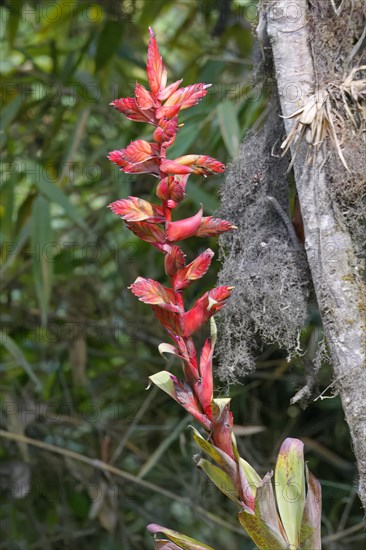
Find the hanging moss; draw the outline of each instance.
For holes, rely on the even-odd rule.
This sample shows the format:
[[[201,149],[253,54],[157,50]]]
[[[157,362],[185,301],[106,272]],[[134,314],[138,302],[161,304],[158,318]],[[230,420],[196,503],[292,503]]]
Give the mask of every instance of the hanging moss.
[[[272,154],[274,146],[284,135],[284,127],[279,115],[278,103],[273,101],[271,113],[262,129],[257,132],[250,132],[241,147],[240,153],[227,172],[222,192],[222,215],[227,217],[238,227],[237,231],[220,239],[223,264],[219,279],[220,285],[229,283],[235,287],[234,294],[222,314],[220,321],[220,331],[219,356],[220,360],[219,375],[223,380],[230,382],[253,369],[258,334],[264,342],[277,342],[291,354],[295,353],[298,347],[298,335],[305,322],[307,311],[307,300],[309,289],[309,277],[304,251],[294,232],[289,218],[288,181],[286,173],[289,165],[288,160]]]

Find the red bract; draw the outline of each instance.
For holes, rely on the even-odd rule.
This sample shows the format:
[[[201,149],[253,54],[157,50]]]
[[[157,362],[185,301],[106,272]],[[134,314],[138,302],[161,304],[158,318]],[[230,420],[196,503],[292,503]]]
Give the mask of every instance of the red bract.
[[[186,239],[195,235],[200,225],[202,218],[202,207],[197,214],[191,217],[181,220],[174,222],[168,222],[166,228],[166,236],[169,242],[175,242]]]
[[[198,279],[204,276],[208,269],[210,265],[212,258],[214,254],[212,250],[208,249],[206,251],[199,255],[196,259],[183,269],[176,272],[172,279],[172,282],[174,290],[181,290],[189,286],[193,281]]]
[[[170,95],[165,103],[165,106],[179,105],[181,110],[191,107],[199,103],[202,98],[206,96],[207,92],[207,88],[209,88],[212,84],[204,84],[200,83],[195,85],[188,86],[184,88],[179,89]]]
[[[130,197],[127,199],[121,199],[109,205],[112,211],[126,221],[133,222],[148,220],[149,222],[161,223],[165,221],[161,206],[153,205],[142,199],[135,197]]]
[[[164,263],[166,274],[171,277],[175,275],[178,270],[182,269],[185,265],[185,259],[186,257],[184,253],[178,246],[174,245],[170,249],[166,254]]]
[[[150,89],[152,94],[156,95],[160,91],[165,88],[167,79],[167,74],[166,69],[163,63],[157,44],[154,34],[150,26],[149,30],[150,32],[150,38],[148,50],[147,61],[147,73]]]
[[[200,237],[215,237],[223,233],[237,228],[233,225],[230,222],[216,218],[211,217],[203,217],[200,225],[195,236]]]
[[[151,142],[140,139],[132,142],[125,148],[109,152],[109,159],[127,173],[149,173],[159,179],[155,193],[162,203],[156,204],[132,196],[118,200],[109,205],[111,210],[123,219],[127,227],[140,239],[151,244],[164,254],[164,267],[170,282],[170,288],[154,280],[138,277],[130,289],[139,300],[151,306],[156,317],[167,332],[174,344],[160,344],[160,353],[171,353],[182,361],[184,380],[166,373],[154,380],[163,380],[161,387],[197,419],[208,433],[212,431],[212,441],[228,460],[232,460],[231,437],[232,424],[228,406],[218,416],[213,399],[213,387],[212,364],[215,340],[213,336],[205,340],[198,365],[196,348],[192,337],[223,306],[230,295],[232,287],[218,287],[207,292],[186,311],[182,291],[196,280],[204,276],[210,266],[214,252],[209,248],[187,264],[184,252],[176,243],[194,236],[211,237],[234,228],[229,222],[211,217],[203,217],[203,207],[194,215],[184,219],[172,220],[172,212],[184,198],[188,177],[192,174],[207,176],[222,173],[225,167],[221,162],[207,155],[186,155],[173,159],[166,159],[166,151],[174,142],[179,129],[178,116],[179,112],[195,105],[206,96],[209,85],[202,83],[180,87],[182,81],[178,80],[167,86],[167,74],[153,33],[151,29],[147,60],[147,77],[149,89],[136,82],[134,98],[119,98],[111,104],[129,119],[151,124],[155,127]]]
[[[217,312],[221,309],[230,295],[233,287],[222,286],[205,293],[188,312],[183,315],[182,323],[184,336],[189,337],[198,330]]]
[[[211,157],[203,155],[186,155],[173,160],[163,160],[161,164],[161,170],[168,174],[188,174],[193,173],[206,176],[213,175],[216,173],[224,173],[225,167],[222,163]]]
[[[187,180],[189,176],[187,175],[178,175],[176,176],[169,176],[161,180],[158,185],[156,191],[157,196],[163,201],[166,202],[170,201],[174,202],[175,206],[183,200],[185,195],[185,189]]]
[[[130,120],[141,122],[144,122],[152,124],[154,123],[154,114],[152,110],[148,110],[142,111],[139,107],[136,99],[132,98],[121,98],[117,99],[109,104],[114,107],[123,114]]]

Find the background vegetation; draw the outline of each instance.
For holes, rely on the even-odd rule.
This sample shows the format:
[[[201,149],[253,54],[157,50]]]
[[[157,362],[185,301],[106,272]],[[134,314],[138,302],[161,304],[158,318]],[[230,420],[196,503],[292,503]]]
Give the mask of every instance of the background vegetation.
[[[252,27],[256,22],[256,6],[252,0],[229,1],[157,0],[24,2],[20,0],[1,4],[2,79],[1,162],[1,407],[0,428],[66,450],[59,455],[19,440],[2,439],[0,448],[1,514],[1,549],[137,549],[153,547],[144,525],[152,521],[177,529],[218,548],[249,549],[253,546],[236,524],[235,509],[196,470],[192,457],[196,452],[188,425],[191,419],[163,393],[154,389],[144,392],[148,377],[163,366],[157,348],[163,337],[148,308],[137,301],[126,288],[140,275],[163,280],[161,260],[148,245],[138,241],[106,207],[112,201],[130,194],[150,199],[154,190],[150,176],[129,177],[116,170],[106,158],[107,152],[150,135],[150,128],[127,121],[107,104],[115,98],[132,94],[136,78],[143,84],[149,24],[155,29],[171,82],[184,76],[184,83],[213,82],[208,98],[182,116],[184,123],[171,154],[204,153],[230,163],[248,129],[261,124],[267,97],[258,93],[251,76],[260,52],[253,44]],[[359,548],[362,543],[361,510],[354,486],[354,460],[339,398],[327,390],[328,399],[316,401],[305,411],[288,403],[304,379],[304,356],[287,363],[285,351],[263,344],[256,371],[230,390],[242,453],[263,475],[272,465],[280,444],[287,435],[303,438],[311,470],[322,482],[324,548],[335,549]],[[185,210],[191,212],[203,202],[207,215],[218,208],[219,178],[205,181],[192,178]],[[316,306],[310,303],[308,323],[301,338],[305,348],[322,335]],[[119,468],[120,476],[69,457],[68,450]],[[191,291],[198,294],[215,283],[215,269]],[[331,382],[329,365],[322,365],[320,394]],[[186,251],[193,257],[197,244],[188,242]]]

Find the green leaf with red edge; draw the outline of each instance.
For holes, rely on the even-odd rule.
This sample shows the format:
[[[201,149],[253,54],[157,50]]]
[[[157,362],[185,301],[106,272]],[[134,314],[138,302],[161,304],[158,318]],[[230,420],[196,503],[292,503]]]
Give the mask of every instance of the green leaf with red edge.
[[[282,541],[285,546],[289,543],[284,537],[284,532],[277,510],[276,502],[272,484],[273,471],[266,474],[257,489],[255,499],[255,506],[254,510],[256,515],[263,520],[270,529],[277,534],[278,538]]]
[[[321,486],[319,482],[311,472],[306,465],[307,493],[301,527],[301,550],[321,550],[321,510],[322,506],[321,499]]]
[[[303,444],[299,439],[287,438],[281,446],[277,459],[275,470],[275,478],[276,498],[281,520],[290,544],[296,548],[300,547],[300,533],[305,503],[305,484],[304,467]]]
[[[177,546],[176,544],[172,542],[167,539],[161,539],[159,540],[155,540],[155,550],[181,550],[181,547]]]
[[[178,357],[182,357],[181,356],[178,349],[174,346],[172,344],[166,343],[161,343],[158,347],[159,352],[164,358],[164,355],[165,353],[170,354],[172,354]]]
[[[288,550],[288,545],[283,543],[283,539],[279,537],[277,533],[272,530],[261,518],[246,510],[242,510],[238,515],[239,521],[243,528],[249,535],[259,550]]]
[[[215,550],[211,547],[210,547],[176,531],[154,524],[150,524],[147,528],[151,534],[161,533],[174,543],[177,544],[180,549],[185,550]]]
[[[163,391],[166,393],[176,401],[177,401],[177,398],[174,384],[171,373],[167,371],[161,371],[149,377],[149,380]]]
[[[220,467],[229,475],[231,479],[235,478],[236,472],[236,466],[234,461],[227,454],[217,447],[212,444],[204,438],[201,435],[193,426],[193,436],[195,441],[200,448]]]
[[[241,507],[241,503],[237,496],[237,493],[234,485],[231,479],[228,474],[221,469],[205,459],[201,459],[197,464],[198,468],[202,469],[205,473],[220,491],[237,504]]]

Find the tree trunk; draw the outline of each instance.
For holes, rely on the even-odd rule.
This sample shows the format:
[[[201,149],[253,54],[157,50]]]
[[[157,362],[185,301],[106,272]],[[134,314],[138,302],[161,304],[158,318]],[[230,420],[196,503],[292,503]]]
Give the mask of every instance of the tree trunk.
[[[328,155],[324,147],[311,147],[306,141],[297,139],[291,147],[294,171],[305,231],[305,248],[333,365],[336,387],[339,391],[345,415],[350,431],[359,474],[358,492],[366,511],[366,381],[365,348],[365,284],[357,270],[358,262],[349,230],[338,217],[330,189],[327,167]],[[309,12],[314,4],[303,0],[292,2],[285,0],[272,0],[261,5],[260,29],[266,28],[272,49],[278,90],[283,116],[288,117],[304,105],[305,101],[318,89],[309,33]],[[295,125],[294,119],[285,119],[286,132],[288,136]]]

